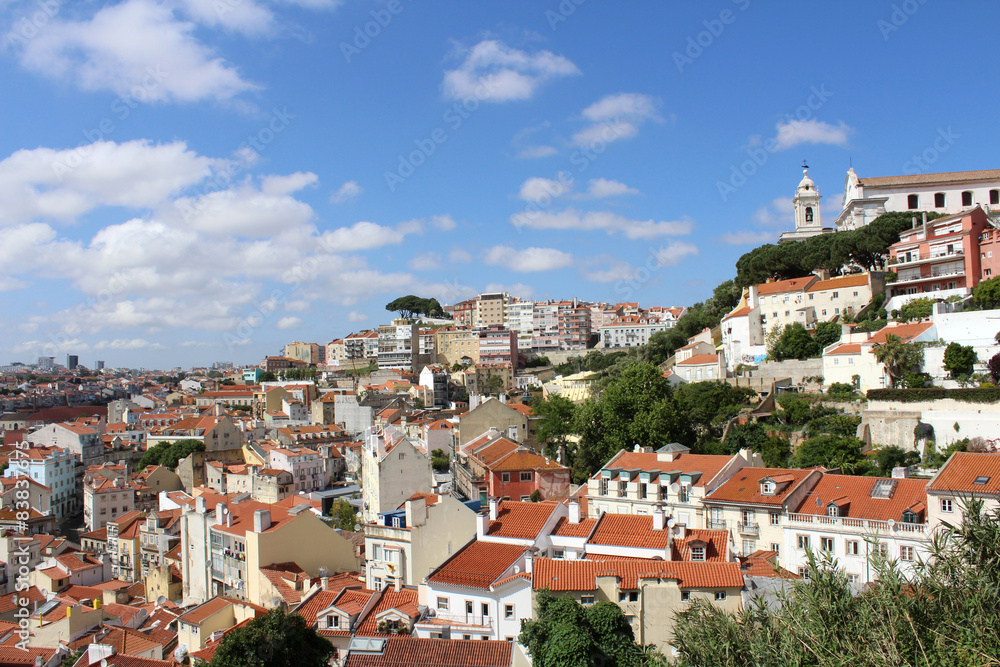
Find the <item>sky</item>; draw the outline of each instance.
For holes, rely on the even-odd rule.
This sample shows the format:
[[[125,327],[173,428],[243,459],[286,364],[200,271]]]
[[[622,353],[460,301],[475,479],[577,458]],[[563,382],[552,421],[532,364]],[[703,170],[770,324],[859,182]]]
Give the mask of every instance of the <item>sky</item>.
[[[870,176],[996,168],[997,49],[991,49],[1000,3],[920,0],[792,3],[745,0],[658,2],[579,0],[106,0],[0,0],[0,362],[76,354],[85,366],[167,368],[216,362],[255,363],[294,339],[322,343],[390,320],[385,304],[411,292],[447,304],[499,289],[517,296],[684,306],[706,299],[717,284],[733,277],[738,256],[792,228],[791,201],[805,161],[823,199],[822,220],[830,224],[840,209],[846,170]]]

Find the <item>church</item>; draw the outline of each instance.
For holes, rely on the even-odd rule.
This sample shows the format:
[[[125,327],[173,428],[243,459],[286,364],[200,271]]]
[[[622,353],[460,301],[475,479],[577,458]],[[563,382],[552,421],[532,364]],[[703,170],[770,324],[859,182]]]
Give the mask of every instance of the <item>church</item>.
[[[834,232],[835,228],[824,228],[821,223],[821,212],[820,207],[821,197],[816,188],[815,184],[808,174],[808,165],[803,164],[803,177],[797,187],[793,202],[795,227],[793,231],[784,232],[779,236],[778,244],[793,241],[800,241],[817,235]]]

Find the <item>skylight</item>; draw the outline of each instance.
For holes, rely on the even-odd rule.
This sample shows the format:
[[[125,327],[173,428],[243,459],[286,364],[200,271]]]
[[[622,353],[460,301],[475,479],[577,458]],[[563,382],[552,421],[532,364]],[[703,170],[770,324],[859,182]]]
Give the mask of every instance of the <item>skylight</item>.
[[[874,485],[871,492],[871,497],[876,498],[887,499],[892,497],[895,488],[898,480],[894,479],[879,479]]]
[[[974,480],[973,485],[985,485],[989,482],[990,478],[989,476],[979,476]]]

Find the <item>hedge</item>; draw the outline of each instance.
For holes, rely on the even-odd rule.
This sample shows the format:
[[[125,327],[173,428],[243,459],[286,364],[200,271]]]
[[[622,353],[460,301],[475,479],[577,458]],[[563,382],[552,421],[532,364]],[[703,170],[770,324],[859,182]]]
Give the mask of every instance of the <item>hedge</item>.
[[[992,403],[1000,401],[1000,387],[984,388],[963,388],[947,389],[939,387],[929,387],[925,388],[905,389],[875,389],[867,391],[867,400],[895,401],[907,403],[936,400],[947,398],[969,403]]]

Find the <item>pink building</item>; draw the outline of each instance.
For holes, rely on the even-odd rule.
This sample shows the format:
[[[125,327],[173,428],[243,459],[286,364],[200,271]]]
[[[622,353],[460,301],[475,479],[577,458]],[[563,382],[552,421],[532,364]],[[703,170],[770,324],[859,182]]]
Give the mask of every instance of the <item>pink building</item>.
[[[493,325],[482,329],[479,333],[479,361],[483,364],[501,364],[510,363],[516,370],[519,360],[517,338],[516,332],[499,325]]]

